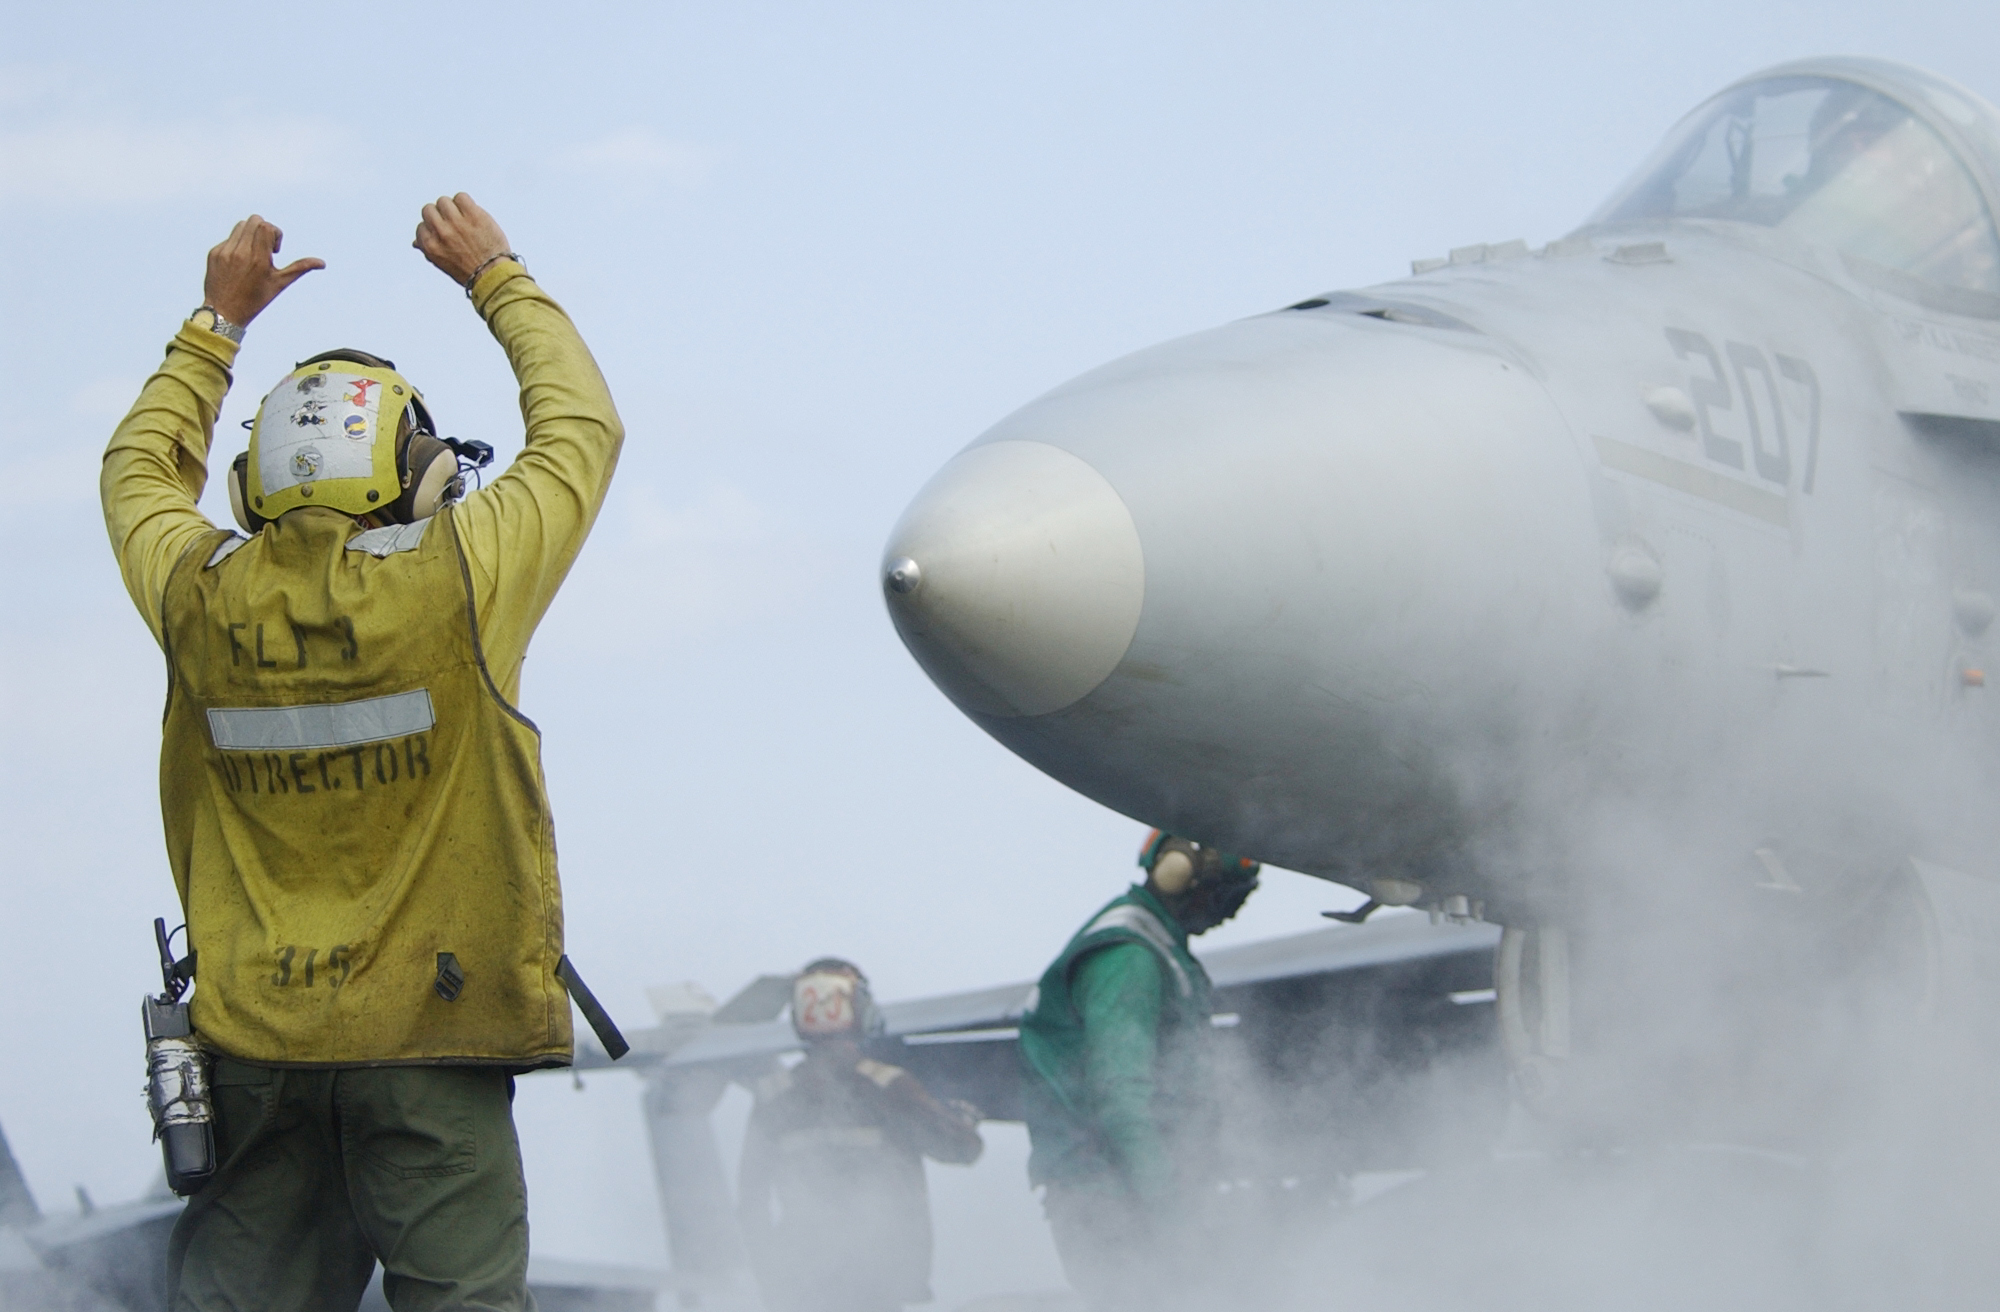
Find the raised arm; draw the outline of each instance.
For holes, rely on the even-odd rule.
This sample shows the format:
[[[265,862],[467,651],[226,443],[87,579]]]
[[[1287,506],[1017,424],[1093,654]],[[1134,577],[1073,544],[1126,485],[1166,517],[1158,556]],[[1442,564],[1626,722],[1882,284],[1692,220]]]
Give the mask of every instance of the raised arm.
[[[512,701],[527,643],[595,521],[622,443],[623,429],[603,377],[568,316],[526,273],[496,221],[464,193],[425,205],[415,244],[433,264],[463,286],[505,350],[520,386],[520,403],[526,427],[526,447],[500,477],[451,512],[471,573],[480,634],[491,673],[504,695]]]
[[[114,433],[103,460],[99,487],[106,524],[128,592],[157,640],[160,636],[162,598],[168,574],[190,543],[213,527],[196,507],[207,478],[207,456],[220,407],[229,387],[241,332],[277,295],[306,273],[325,266],[322,260],[305,258],[279,269],[273,258],[282,245],[282,231],[259,216],[251,214],[208,254],[203,307],[219,321],[213,328],[199,312],[171,340],[164,361],[145,384],[136,403]]]

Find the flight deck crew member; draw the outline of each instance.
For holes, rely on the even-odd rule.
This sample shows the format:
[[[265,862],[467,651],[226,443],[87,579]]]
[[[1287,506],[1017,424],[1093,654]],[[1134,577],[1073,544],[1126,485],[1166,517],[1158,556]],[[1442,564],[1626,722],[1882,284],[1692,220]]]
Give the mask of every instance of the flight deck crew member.
[[[172,1308],[354,1309],[378,1259],[395,1309],[525,1308],[528,1235],[522,1168],[511,1113],[512,1074],[572,1060],[560,894],[536,728],[515,706],[525,647],[593,524],[620,449],[623,430],[602,376],[566,314],[530,277],[494,219],[464,194],[424,206],[414,245],[465,292],[506,353],[519,383],[526,448],[493,484],[462,499],[459,466],[412,383],[384,359],[344,349],[305,361],[266,396],[230,489],[249,539],[215,528],[198,510],[215,425],[245,326],[318,259],[274,267],[280,230],[252,215],[208,255],[204,305],[181,327],[106,451],[100,484],[107,526],[130,595],[169,659],[160,787],[170,861],[198,962],[192,1024],[213,1061],[218,1168],[177,1220],[168,1251]]]
[[[1233,917],[1258,884],[1259,864],[1156,831],[1140,852],[1146,878],[1094,915],[1042,975],[1020,1025],[1024,1109],[1031,1140],[1030,1180],[1044,1188],[1044,1208],[1060,1258],[1072,1286],[1096,1309],[1154,1308],[1186,1292],[1184,1255],[1203,1224],[1206,1198],[1214,1185],[1217,1118],[1211,1063],[1211,985],[1187,941]]]
[[[866,977],[850,962],[829,957],[809,964],[794,981],[791,1023],[807,1048],[802,1062],[759,1083],[743,1149],[738,1192],[739,1223],[767,1306],[774,1312],[893,1312],[907,1304],[931,1301],[932,1232],[923,1157],[957,1165],[973,1163],[982,1151],[977,1110],[961,1102],[941,1103],[908,1071],[866,1056],[865,1041],[880,1029]]]

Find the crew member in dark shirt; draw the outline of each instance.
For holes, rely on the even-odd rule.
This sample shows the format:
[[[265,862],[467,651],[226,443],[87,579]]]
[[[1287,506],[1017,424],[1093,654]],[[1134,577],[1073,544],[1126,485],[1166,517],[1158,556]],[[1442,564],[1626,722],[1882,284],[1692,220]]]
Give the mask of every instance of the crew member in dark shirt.
[[[746,1138],[739,1178],[738,1206],[744,1238],[771,1312],[891,1312],[907,1304],[931,1301],[932,1234],[923,1157],[958,1165],[974,1162],[982,1151],[976,1108],[936,1100],[910,1072],[867,1056],[863,1044],[881,1028],[864,974],[850,962],[829,957],[809,964],[795,980],[791,1010],[794,1029],[807,1046],[804,1061],[760,1083]]]

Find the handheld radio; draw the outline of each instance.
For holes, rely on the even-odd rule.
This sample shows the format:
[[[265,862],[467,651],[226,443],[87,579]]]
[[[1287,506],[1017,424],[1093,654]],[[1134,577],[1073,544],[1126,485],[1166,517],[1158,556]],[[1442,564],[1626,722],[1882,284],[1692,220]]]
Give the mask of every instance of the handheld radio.
[[[154,922],[163,980],[163,993],[142,1000],[142,1016],[146,1041],[148,1076],[145,1092],[154,1127],[154,1138],[161,1143],[169,1186],[176,1195],[185,1196],[197,1191],[216,1171],[216,1154],[208,1075],[208,1059],[194,1040],[188,1005],[183,999],[195,974],[196,958],[192,948],[185,959],[175,960],[164,918]]]

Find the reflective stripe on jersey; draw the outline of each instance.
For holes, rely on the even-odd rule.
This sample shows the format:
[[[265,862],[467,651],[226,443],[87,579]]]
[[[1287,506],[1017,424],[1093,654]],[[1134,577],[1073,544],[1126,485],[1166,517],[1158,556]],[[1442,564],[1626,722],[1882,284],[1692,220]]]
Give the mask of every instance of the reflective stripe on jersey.
[[[374,742],[423,732],[435,726],[435,717],[429,691],[421,688],[402,693],[347,702],[274,707],[212,708],[207,711],[212,744],[221,750],[309,749],[341,747]]]

